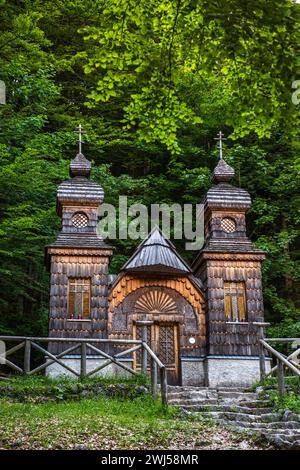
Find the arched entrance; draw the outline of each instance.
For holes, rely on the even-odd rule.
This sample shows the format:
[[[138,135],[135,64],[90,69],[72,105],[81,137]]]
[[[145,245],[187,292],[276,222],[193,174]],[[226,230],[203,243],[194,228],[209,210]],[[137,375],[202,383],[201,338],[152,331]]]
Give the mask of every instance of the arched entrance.
[[[206,344],[205,319],[201,296],[188,278],[176,278],[172,280],[163,279],[159,280],[140,278],[128,278],[128,280],[122,279],[115,286],[111,293],[111,298],[108,321],[109,327],[108,333],[110,338],[129,338],[141,339],[141,331],[140,322],[148,322],[147,334],[148,343],[167,367],[168,384],[181,384],[182,378],[189,373],[186,363],[204,354]],[[133,358],[133,366],[137,369],[141,369],[141,356],[137,352]]]

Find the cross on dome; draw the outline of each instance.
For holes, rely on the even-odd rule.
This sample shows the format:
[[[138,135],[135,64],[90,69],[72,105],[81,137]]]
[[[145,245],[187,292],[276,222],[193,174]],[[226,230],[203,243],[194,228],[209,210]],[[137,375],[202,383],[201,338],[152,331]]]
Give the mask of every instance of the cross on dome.
[[[219,131],[218,136],[215,140],[218,140],[219,144],[219,150],[220,154],[219,157],[219,161],[213,173],[213,181],[217,183],[227,183],[233,178],[235,174],[234,170],[231,166],[227,164],[223,158],[223,141],[226,140],[222,131]]]
[[[85,129],[83,128],[81,124],[79,124],[79,125],[74,132],[74,133],[78,133],[78,138],[79,150],[79,154],[83,153],[82,152],[82,134],[86,133]]]
[[[219,147],[220,156],[220,160],[223,159],[223,141],[225,141],[226,140],[223,133],[221,132],[223,131],[219,131],[218,136],[218,137],[214,139],[217,140],[219,142],[219,146],[218,149]]]
[[[70,167],[70,175],[73,177],[87,177],[87,179],[90,175],[91,169],[91,163],[82,153],[82,134],[86,132],[84,128],[83,128],[80,123],[79,125],[74,132],[74,133],[78,133],[79,152],[73,160],[71,160]]]

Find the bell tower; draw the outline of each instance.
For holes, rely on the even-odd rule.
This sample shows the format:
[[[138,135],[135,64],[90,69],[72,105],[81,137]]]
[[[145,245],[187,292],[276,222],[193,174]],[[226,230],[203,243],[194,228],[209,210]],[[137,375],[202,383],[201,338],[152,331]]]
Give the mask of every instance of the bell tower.
[[[257,323],[262,322],[264,316],[261,271],[261,264],[265,257],[265,253],[261,250],[254,247],[246,234],[246,213],[251,205],[251,199],[249,194],[246,190],[234,186],[229,183],[235,174],[234,169],[225,162],[222,151],[222,135],[220,132],[220,159],[213,173],[213,185],[204,199],[204,210],[205,244],[193,263],[194,274],[201,279],[206,289],[206,313],[208,330],[207,343],[207,381],[210,386],[223,385],[246,385],[259,379],[259,329]]]
[[[107,311],[108,271],[109,261],[112,254],[112,247],[108,246],[97,234],[97,219],[98,209],[104,198],[104,191],[100,185],[90,180],[91,164],[81,152],[81,126],[80,129],[80,145],[79,152],[70,164],[70,179],[61,183],[58,189],[57,198],[57,212],[62,220],[61,230],[55,242],[46,247],[46,263],[50,273],[51,286],[50,291],[49,334],[52,337],[102,338],[107,336]],[[59,344],[52,345],[52,352],[59,353],[63,345]]]

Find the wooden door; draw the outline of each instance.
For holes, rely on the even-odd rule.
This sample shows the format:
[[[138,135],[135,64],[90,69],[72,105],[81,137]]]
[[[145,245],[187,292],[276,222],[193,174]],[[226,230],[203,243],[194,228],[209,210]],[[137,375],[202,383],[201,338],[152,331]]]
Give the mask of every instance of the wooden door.
[[[178,325],[175,323],[158,323],[147,327],[147,342],[165,366],[166,366],[168,383],[170,385],[176,385],[180,384],[180,375],[179,352],[179,344]],[[141,370],[141,350],[136,353],[134,364],[137,370]],[[134,339],[141,339],[141,326],[134,326]],[[148,357],[148,372],[150,369],[150,357]]]
[[[174,324],[161,324],[157,325],[156,337],[157,339],[157,354],[162,363],[166,366],[168,383],[170,385],[178,385],[180,381],[179,360],[179,346],[178,329],[178,325],[173,323]]]

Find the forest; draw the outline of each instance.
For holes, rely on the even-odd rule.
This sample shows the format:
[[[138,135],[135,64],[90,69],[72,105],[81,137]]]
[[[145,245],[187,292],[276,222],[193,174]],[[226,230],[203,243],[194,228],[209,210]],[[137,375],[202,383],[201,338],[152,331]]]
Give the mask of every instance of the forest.
[[[44,266],[44,246],[55,240],[61,222],[56,213],[56,193],[58,184],[68,177],[69,162],[78,152],[76,128],[80,122],[85,129],[83,152],[93,163],[92,178],[105,189],[105,202],[117,205],[119,195],[127,195],[129,204],[139,202],[148,206],[152,203],[199,203],[211,184],[211,175],[219,157],[215,138],[220,128],[227,138],[224,147],[225,160],[236,169],[234,184],[247,189],[252,196],[252,206],[248,214],[248,234],[255,244],[268,253],[263,268],[266,319],[272,323],[271,334],[300,337],[299,256],[299,172],[300,168],[299,103],[292,99],[296,81],[300,79],[300,5],[287,0],[0,0],[0,79],[6,84],[6,104],[0,104],[0,283],[0,334],[47,335],[48,324],[49,278]],[[115,274],[132,253],[137,243],[133,240],[114,240],[115,252],[110,269]],[[185,261],[191,261],[197,253],[184,250],[184,242],[174,241]]]

